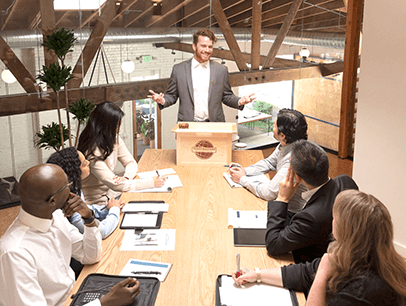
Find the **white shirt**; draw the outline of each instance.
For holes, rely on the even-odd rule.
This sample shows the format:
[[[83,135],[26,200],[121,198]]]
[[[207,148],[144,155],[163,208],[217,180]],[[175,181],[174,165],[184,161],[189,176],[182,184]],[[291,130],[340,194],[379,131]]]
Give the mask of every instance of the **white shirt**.
[[[316,192],[322,187],[330,181],[330,176],[327,181],[323,184],[317,187],[307,191],[303,192],[301,196],[306,202],[303,208],[305,207],[307,203]]]
[[[292,147],[291,143],[282,147],[280,143],[271,155],[265,159],[261,160],[255,164],[245,168],[246,172],[245,176],[241,177],[240,184],[262,199],[269,201],[275,200],[277,198],[279,189],[279,183],[286,177],[289,167]],[[304,206],[306,201],[301,196],[302,192],[307,191],[307,189],[304,185],[300,184],[295,193],[288,204],[288,210],[295,213],[301,210]],[[277,171],[273,178],[267,182],[257,181],[254,180],[250,177],[262,173],[267,173],[271,171]]]
[[[35,217],[21,209],[19,215],[0,240],[0,300],[5,306],[28,305],[64,305],[75,282],[74,271],[69,267],[71,256],[84,264],[90,264],[100,261],[102,249],[101,242],[101,235],[98,227],[85,227],[84,235],[80,234],[76,227],[70,224],[60,209],[54,211],[52,220]],[[100,301],[96,300],[86,305],[100,305]]]
[[[192,82],[193,86],[194,104],[194,121],[204,121],[209,118],[208,107],[208,97],[210,81],[210,61],[200,63],[194,58],[192,58],[191,68]]]

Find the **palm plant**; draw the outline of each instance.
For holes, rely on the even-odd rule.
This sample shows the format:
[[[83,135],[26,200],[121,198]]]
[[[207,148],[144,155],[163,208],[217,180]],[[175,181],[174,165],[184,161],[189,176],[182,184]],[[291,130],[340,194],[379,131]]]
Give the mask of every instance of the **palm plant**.
[[[63,144],[63,139],[68,137],[68,131],[66,127],[62,125],[62,126],[53,122],[52,123],[42,127],[42,132],[36,133],[36,135],[38,138],[35,145],[41,148],[49,149],[53,148],[58,152]]]
[[[73,51],[73,46],[76,40],[77,40],[74,36],[74,30],[66,30],[63,28],[57,28],[51,35],[47,35],[45,40],[42,45],[47,48],[48,51],[53,50],[60,61],[61,61],[62,67],[64,67],[64,62],[67,54]],[[71,134],[71,128],[68,107],[69,109],[69,104],[67,87],[67,83],[70,79],[64,83],[58,90],[57,97],[59,100],[59,90],[63,85],[65,89],[65,106],[66,110],[67,120],[69,135]],[[72,146],[71,136],[69,136],[69,145]],[[60,118],[59,105],[58,107],[58,115]]]
[[[84,98],[80,98],[80,99],[70,105],[69,106],[69,112],[73,114],[75,116],[74,118],[78,120],[78,124],[76,137],[75,142],[75,146],[76,148],[79,136],[80,126],[86,122],[95,106],[93,103],[88,101]]]
[[[64,148],[64,137],[62,127],[62,123],[60,109],[60,105],[59,92],[62,86],[64,86],[67,82],[73,78],[71,71],[71,67],[67,67],[63,65],[61,66],[57,63],[50,63],[49,67],[43,66],[43,72],[38,75],[37,77],[41,82],[45,83],[56,93],[57,97],[57,108],[59,124],[60,129],[61,139],[62,148]],[[68,135],[70,135],[70,131],[68,128]]]

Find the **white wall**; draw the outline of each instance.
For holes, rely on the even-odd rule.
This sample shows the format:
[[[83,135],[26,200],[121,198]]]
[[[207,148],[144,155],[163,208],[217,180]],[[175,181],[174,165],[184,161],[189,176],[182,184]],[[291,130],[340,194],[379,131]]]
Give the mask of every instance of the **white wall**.
[[[359,89],[353,176],[362,191],[372,194],[382,201],[390,210],[395,230],[395,242],[400,253],[406,257],[406,199],[404,191],[406,183],[406,130],[405,126],[406,110],[406,59],[405,55],[406,45],[406,36],[404,15],[406,11],[406,1],[402,0],[385,1],[384,9],[382,0],[367,0],[365,4],[362,52]]]

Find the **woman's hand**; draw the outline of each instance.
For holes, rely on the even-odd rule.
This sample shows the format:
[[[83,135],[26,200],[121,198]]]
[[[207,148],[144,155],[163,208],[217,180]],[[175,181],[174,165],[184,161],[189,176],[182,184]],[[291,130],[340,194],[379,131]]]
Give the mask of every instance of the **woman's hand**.
[[[316,275],[311,288],[309,292],[308,300],[307,301],[307,305],[316,306],[325,306],[326,304],[327,282],[330,276],[331,270],[331,254],[326,253],[323,256],[317,270]]]
[[[236,270],[233,272],[232,277],[236,284],[241,285],[248,283],[256,282],[257,278],[256,272],[254,270],[250,270],[245,268],[241,268],[240,271],[240,275],[237,279],[237,273],[238,271]]]
[[[116,200],[115,198],[111,198],[108,202],[107,209],[109,210],[113,207],[119,207],[121,211],[122,208],[125,204],[125,202],[121,200]]]
[[[166,180],[166,177],[162,176],[156,176],[158,177],[154,177],[154,187],[158,188],[163,186]]]
[[[129,180],[127,177],[122,177],[115,175],[113,178],[113,182],[116,184],[118,184],[126,181]]]

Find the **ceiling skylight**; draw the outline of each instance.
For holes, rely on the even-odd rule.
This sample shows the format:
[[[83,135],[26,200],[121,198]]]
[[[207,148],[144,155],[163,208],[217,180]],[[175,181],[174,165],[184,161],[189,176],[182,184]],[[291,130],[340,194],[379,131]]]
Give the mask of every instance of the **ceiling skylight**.
[[[107,1],[105,0],[68,0],[70,1],[64,0],[54,0],[54,9],[57,10],[93,10],[97,9]]]

